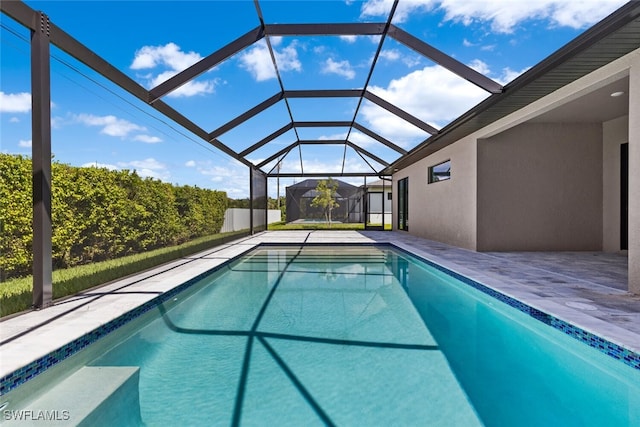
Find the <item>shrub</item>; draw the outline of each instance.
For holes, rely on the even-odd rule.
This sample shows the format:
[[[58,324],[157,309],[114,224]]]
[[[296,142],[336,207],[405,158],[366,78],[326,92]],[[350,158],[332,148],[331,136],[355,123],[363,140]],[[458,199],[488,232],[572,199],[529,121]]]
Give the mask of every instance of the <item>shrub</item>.
[[[190,186],[176,186],[149,178],[142,178],[133,170],[112,171],[105,168],[83,168],[52,162],[52,259],[54,270],[112,259],[181,243],[203,236],[219,233],[228,203],[227,193]],[[32,217],[31,160],[26,157],[0,153],[0,254],[0,281],[30,274],[32,267]]]

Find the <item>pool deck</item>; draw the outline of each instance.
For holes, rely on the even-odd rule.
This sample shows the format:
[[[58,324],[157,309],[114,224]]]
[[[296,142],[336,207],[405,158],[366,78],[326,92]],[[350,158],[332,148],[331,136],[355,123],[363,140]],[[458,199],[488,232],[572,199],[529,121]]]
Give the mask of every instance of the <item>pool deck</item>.
[[[594,252],[530,252],[480,253],[424,239],[401,232],[377,231],[337,231],[269,231],[246,237],[91,290],[56,303],[51,307],[14,316],[0,322],[0,379],[161,294],[261,244],[278,243],[319,243],[331,245],[389,243],[450,269],[529,305],[640,354],[640,296],[626,292],[627,272],[627,258],[623,255]]]

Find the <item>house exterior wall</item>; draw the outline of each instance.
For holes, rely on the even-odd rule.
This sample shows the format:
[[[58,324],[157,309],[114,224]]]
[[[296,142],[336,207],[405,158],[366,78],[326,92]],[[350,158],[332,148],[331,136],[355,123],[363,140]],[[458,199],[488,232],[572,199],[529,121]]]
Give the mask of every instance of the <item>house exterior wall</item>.
[[[408,176],[409,197],[408,202],[408,215],[409,233],[425,238],[475,250],[476,242],[476,139],[468,137],[446,147],[395,174],[393,178],[393,229],[397,231],[397,181]],[[451,159],[451,179],[444,181],[428,184],[428,167]]]
[[[478,141],[478,187],[477,251],[523,251],[602,250],[602,169],[602,124],[526,123],[489,138]]]
[[[640,295],[640,52],[636,50],[630,70],[629,95],[629,118],[630,116],[629,125],[629,247],[628,254],[629,276],[629,291]]]
[[[626,134],[629,143],[629,228],[628,245],[629,291],[640,295],[640,49],[621,58],[488,125],[473,134],[418,162],[393,173],[393,227],[397,229],[397,180],[409,177],[409,233],[474,250],[502,247],[504,250],[603,250],[617,252],[620,244],[620,147]],[[525,126],[540,126],[539,135],[549,131],[552,125],[537,125],[530,120],[629,75],[629,117],[620,117],[601,124],[554,124],[555,130],[568,138],[553,137],[559,142],[550,148],[548,138],[532,138]],[[577,175],[561,175],[563,182],[553,182],[522,160],[533,146],[523,147],[516,138],[516,156],[524,166],[524,171],[509,169],[503,176],[494,170],[492,177],[485,177],[485,171],[492,171],[489,160],[493,147],[487,144],[491,140],[495,142],[509,135],[509,131],[522,132],[525,140],[534,140],[555,154],[542,159],[546,171],[552,165],[576,171]],[[545,177],[544,185],[555,203],[537,205],[538,215],[521,211],[520,220],[532,219],[533,222],[520,222],[526,229],[524,235],[508,243],[499,235],[509,234],[515,237],[520,231],[515,216],[502,223],[491,217],[492,211],[504,219],[506,214],[484,197],[493,197],[498,203],[517,200],[514,193],[518,191],[524,195],[538,177]],[[437,184],[437,187],[426,186],[427,168],[451,157],[453,173],[452,181]],[[500,184],[508,176],[514,183],[520,174],[523,177],[525,186]],[[499,194],[502,186],[512,194],[500,202]],[[546,211],[554,211],[559,215],[549,215],[540,206],[554,206]],[[540,223],[539,217],[550,218],[550,223]],[[545,201],[540,193],[532,193],[539,201]],[[468,169],[460,175],[457,174],[460,167]],[[542,234],[536,236],[532,229],[538,229]],[[494,185],[484,179],[491,179],[499,184]],[[533,157],[544,150],[534,150]],[[594,134],[584,135],[587,128]],[[436,191],[448,187],[452,191]],[[562,200],[562,195],[567,194],[567,200]],[[504,152],[501,160],[508,159]],[[436,212],[443,216],[435,219]],[[491,229],[493,237],[487,237]]]
[[[621,174],[621,145],[629,141],[628,133],[629,127],[629,119],[627,115],[619,118],[603,123],[603,251],[608,252],[620,252],[621,206],[621,184],[620,180]]]

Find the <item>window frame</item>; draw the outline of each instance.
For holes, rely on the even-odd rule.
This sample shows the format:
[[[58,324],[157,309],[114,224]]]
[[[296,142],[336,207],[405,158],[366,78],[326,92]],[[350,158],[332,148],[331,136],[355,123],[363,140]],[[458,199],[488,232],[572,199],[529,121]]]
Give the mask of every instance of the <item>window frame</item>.
[[[408,231],[408,176],[397,181],[398,196],[396,199],[398,204],[397,225],[397,229],[403,231]]]
[[[428,167],[428,178],[427,183],[430,184],[447,181],[451,179],[451,158],[441,162],[434,165]],[[448,163],[449,164],[448,173],[445,178],[439,178],[434,172],[437,167],[444,165]]]

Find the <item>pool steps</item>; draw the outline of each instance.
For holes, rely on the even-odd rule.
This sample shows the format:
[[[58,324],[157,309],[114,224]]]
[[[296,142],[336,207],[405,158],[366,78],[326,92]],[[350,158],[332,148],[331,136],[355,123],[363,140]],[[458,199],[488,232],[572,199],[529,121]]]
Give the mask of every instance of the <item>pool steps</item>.
[[[71,426],[141,426],[138,385],[139,381],[139,367],[101,366],[84,366],[57,385],[44,395],[20,409],[14,409],[9,405],[3,409],[2,426]]]

